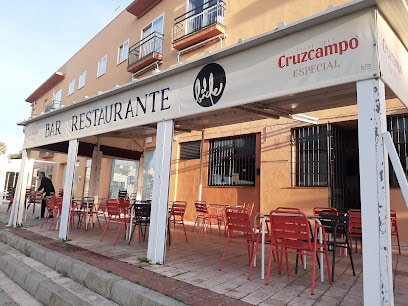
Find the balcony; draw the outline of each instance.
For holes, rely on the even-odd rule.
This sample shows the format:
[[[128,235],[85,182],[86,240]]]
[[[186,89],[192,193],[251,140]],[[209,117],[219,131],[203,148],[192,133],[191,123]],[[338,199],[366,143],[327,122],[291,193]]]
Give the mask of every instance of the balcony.
[[[127,71],[133,73],[139,71],[155,62],[163,60],[162,50],[163,42],[163,34],[157,32],[153,32],[131,47],[129,51]]]
[[[138,18],[140,18],[148,12],[160,2],[163,0],[134,0],[126,9],[127,11],[132,14]]]
[[[44,112],[46,113],[60,108],[61,106],[61,101],[55,100],[54,100],[49,103],[45,105],[45,109]]]
[[[218,0],[210,0],[200,7],[194,9],[181,16],[177,17],[174,22],[173,37],[173,47],[179,51],[209,39],[225,33],[224,19],[226,10],[224,1]]]

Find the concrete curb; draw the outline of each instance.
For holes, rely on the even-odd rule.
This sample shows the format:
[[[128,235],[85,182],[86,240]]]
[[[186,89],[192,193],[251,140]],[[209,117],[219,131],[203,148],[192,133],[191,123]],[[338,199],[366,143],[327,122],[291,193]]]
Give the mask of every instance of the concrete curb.
[[[125,306],[140,305],[185,305],[185,304],[163,294],[139,285],[110,273],[106,272],[86,263],[57,252],[48,249],[29,240],[17,236],[6,230],[0,230],[0,241],[56,271],[104,297],[114,302]],[[60,286],[47,279],[38,272],[27,266],[24,267],[22,263],[9,255],[0,256],[0,269],[23,288],[40,301],[45,304],[53,304],[57,302],[57,298],[66,296],[67,293],[62,290]],[[37,277],[36,273],[40,274],[37,281],[38,287],[32,282]],[[72,304],[58,303],[58,305],[78,305],[80,304]],[[42,288],[44,287],[49,288],[48,290]],[[87,305],[83,303],[81,305]]]
[[[0,257],[0,268],[5,274],[16,282],[19,286],[23,288],[40,302],[45,305],[59,305],[64,306],[87,305],[91,305],[91,304],[75,295],[75,294],[48,279],[39,272],[36,271],[32,268],[16,259],[15,257],[3,253]]]

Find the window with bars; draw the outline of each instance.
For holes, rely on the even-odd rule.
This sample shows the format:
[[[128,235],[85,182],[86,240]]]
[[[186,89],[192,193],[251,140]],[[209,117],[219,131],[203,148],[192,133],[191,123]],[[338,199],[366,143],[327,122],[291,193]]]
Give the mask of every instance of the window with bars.
[[[209,155],[209,162],[208,185],[211,186],[255,186],[255,178],[256,166],[255,162],[256,158],[256,134],[249,134],[247,135],[243,135],[231,137],[227,137],[210,140]]]
[[[294,145],[294,151],[293,149],[294,156],[293,160],[295,164],[293,167],[294,173],[294,181],[296,186],[318,187],[323,186],[328,186],[328,162],[327,158],[328,154],[327,133],[327,128],[324,124],[315,126],[292,129],[292,142]]]
[[[387,118],[387,130],[389,131],[392,138],[403,169],[404,169],[405,174],[408,178],[408,115],[398,115],[396,116],[391,116]],[[395,187],[399,186],[395,173],[390,162],[390,175],[389,173],[390,186]]]

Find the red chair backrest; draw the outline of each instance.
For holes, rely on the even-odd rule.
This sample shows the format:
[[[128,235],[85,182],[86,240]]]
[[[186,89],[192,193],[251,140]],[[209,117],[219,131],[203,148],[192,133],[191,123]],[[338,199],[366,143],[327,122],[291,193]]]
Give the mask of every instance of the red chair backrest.
[[[62,210],[63,198],[61,197],[55,197],[55,204],[54,204],[55,206],[54,207],[58,209],[60,213]]]
[[[349,211],[348,209],[349,223],[349,230],[350,234],[362,234],[362,229],[361,214],[361,210],[359,209],[350,209]]]
[[[391,221],[392,223],[396,222],[397,218],[397,214],[395,210],[390,210],[390,215]]]
[[[228,236],[232,238],[237,238],[239,237],[245,239],[254,239],[254,230],[251,217],[249,213],[246,209],[242,208],[227,207],[225,210],[226,220],[226,226],[228,230]]]
[[[120,216],[121,212],[118,199],[107,199],[106,202],[106,210],[108,214],[108,216]]]
[[[174,201],[171,208],[171,215],[176,216],[180,216],[182,219],[184,216],[187,205],[187,202],[185,201]]]
[[[280,244],[284,246],[289,246],[293,249],[304,250],[312,250],[313,247],[311,239],[312,236],[308,219],[306,215],[298,209],[294,208],[278,208],[270,212],[270,218],[272,234],[275,244]]]
[[[52,196],[48,196],[44,198],[46,199],[45,200],[47,209],[51,210],[55,207],[56,201],[56,197]]]
[[[206,202],[204,201],[195,201],[194,203],[197,214],[208,214],[208,207]]]
[[[391,231],[393,235],[397,230],[397,214],[395,210],[390,210],[391,227]]]

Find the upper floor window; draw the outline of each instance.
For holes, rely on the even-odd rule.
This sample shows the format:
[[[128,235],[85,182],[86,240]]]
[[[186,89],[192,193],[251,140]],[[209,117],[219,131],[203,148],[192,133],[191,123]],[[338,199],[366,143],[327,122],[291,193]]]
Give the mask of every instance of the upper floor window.
[[[74,93],[75,89],[75,79],[74,79],[70,81],[68,91],[68,96]]]
[[[83,71],[79,77],[78,85],[78,89],[79,89],[85,86],[86,80],[86,71]]]
[[[256,149],[256,134],[248,134],[250,135],[245,135],[221,138],[210,140],[209,157],[208,186],[234,186],[238,185],[253,186],[255,185]]]
[[[328,160],[327,127],[324,125],[318,125],[307,127],[297,128],[292,130],[292,142],[295,146],[293,151],[294,155],[293,159],[295,163],[294,168],[295,182],[296,186],[306,186],[310,187],[321,186],[328,186]]]
[[[119,64],[128,59],[129,49],[129,41],[127,40],[120,45],[118,49],[118,55],[117,64]]]
[[[53,97],[52,101],[48,103],[48,100],[45,101],[45,107],[44,111],[47,112],[60,108],[62,96],[62,89],[58,89],[60,90],[53,92]]]
[[[60,103],[62,99],[62,89],[59,89],[59,90],[53,93],[53,100],[54,102],[58,102]]]
[[[163,34],[163,26],[164,20],[162,15],[155,20],[144,28],[142,32],[142,40],[144,43],[139,47],[141,48],[140,53],[140,59],[154,52],[161,54],[162,52],[162,40],[153,35],[157,32],[157,33]]]
[[[191,12],[192,18],[190,18],[187,24],[187,31],[188,33],[196,31],[202,28],[207,25],[211,24],[215,22],[217,17],[217,0],[189,0],[188,5],[188,11]]]
[[[99,77],[106,73],[107,59],[107,55],[106,55],[98,61],[98,64],[97,77]]]

